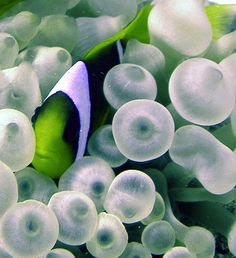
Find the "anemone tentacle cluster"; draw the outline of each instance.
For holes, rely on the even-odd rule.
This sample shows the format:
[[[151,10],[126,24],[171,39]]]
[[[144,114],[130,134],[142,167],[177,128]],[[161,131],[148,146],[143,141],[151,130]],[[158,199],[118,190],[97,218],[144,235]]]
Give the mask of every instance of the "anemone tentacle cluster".
[[[11,2],[7,0],[0,12],[0,258],[83,258],[87,257],[108,258],[149,258],[153,257],[176,258],[209,258],[236,255],[236,189],[236,82],[235,63],[236,33],[234,21],[236,5],[214,5],[210,1],[194,0],[98,0],[24,0]]]

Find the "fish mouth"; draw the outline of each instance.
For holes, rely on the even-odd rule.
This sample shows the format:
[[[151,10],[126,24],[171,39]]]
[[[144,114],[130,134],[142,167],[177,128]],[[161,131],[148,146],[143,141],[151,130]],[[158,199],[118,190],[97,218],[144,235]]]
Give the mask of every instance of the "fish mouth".
[[[36,157],[41,160],[44,161],[49,161],[51,162],[55,161],[56,152],[51,150],[48,150],[38,149],[35,151],[34,160],[35,158]]]
[[[52,178],[59,178],[60,176],[63,172],[65,170],[63,164],[63,159],[58,158],[57,152],[48,150],[46,151],[42,149],[38,150],[36,150],[35,153],[32,163],[32,165],[37,171],[42,173],[43,174]]]

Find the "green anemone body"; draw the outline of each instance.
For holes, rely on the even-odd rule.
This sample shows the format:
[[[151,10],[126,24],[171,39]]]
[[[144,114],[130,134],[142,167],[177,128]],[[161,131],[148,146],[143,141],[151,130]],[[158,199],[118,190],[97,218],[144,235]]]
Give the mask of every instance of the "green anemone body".
[[[79,122],[79,114],[74,104],[67,95],[60,91],[48,98],[36,113],[33,119],[33,125],[36,136],[36,149],[34,158],[32,164],[38,171],[53,178],[56,178],[62,175],[67,168],[71,165],[75,158],[78,146],[78,134],[80,125]]]
[[[213,35],[213,39],[216,40],[228,33],[229,33],[235,30],[235,25],[236,27],[235,20],[236,4],[223,4],[221,5],[209,5],[205,7],[205,11],[208,17],[210,23],[211,23]]]

